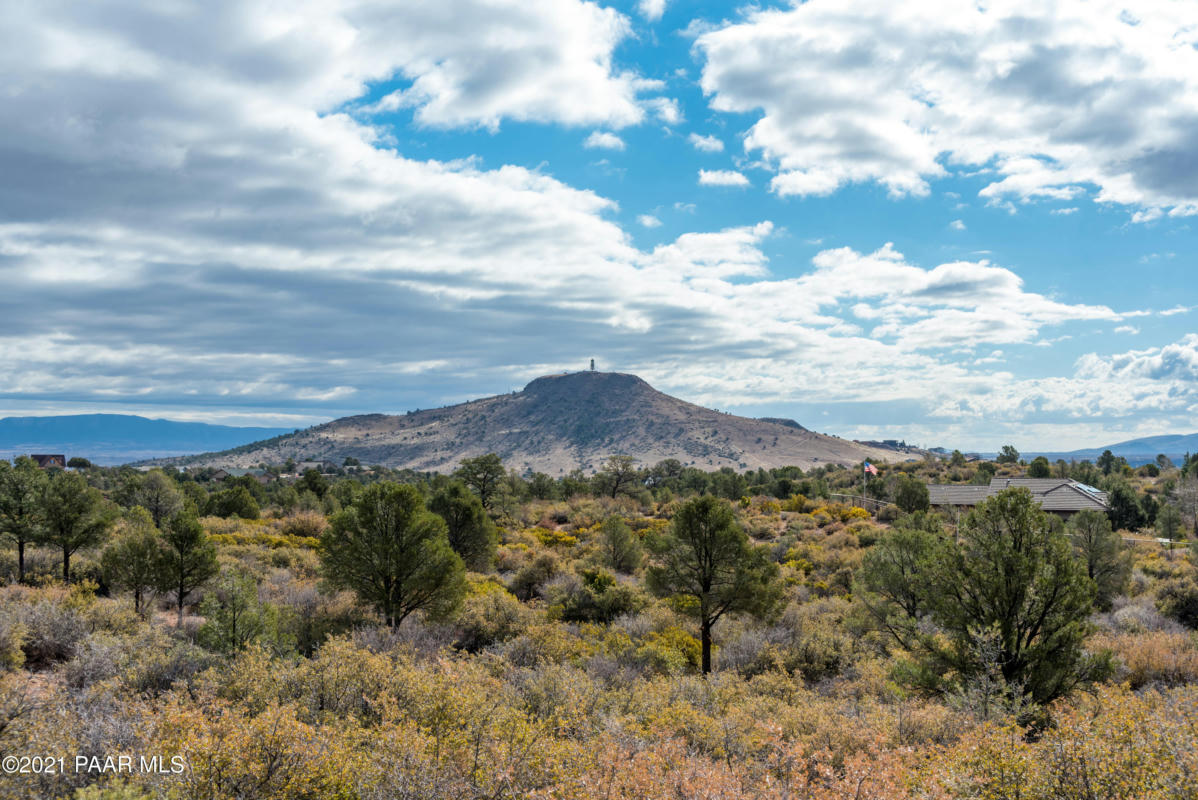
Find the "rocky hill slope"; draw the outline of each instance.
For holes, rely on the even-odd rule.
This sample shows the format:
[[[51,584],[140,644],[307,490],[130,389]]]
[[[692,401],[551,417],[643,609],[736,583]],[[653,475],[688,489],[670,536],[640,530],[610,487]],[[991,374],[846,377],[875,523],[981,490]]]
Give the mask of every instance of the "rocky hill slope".
[[[588,472],[598,469],[607,455],[628,454],[649,465],[670,457],[706,470],[728,466],[738,469],[792,465],[807,467],[830,463],[848,464],[866,459],[898,461],[912,456],[812,432],[790,420],[745,418],[704,408],[661,393],[633,374],[584,372],[540,377],[520,391],[438,409],[395,415],[372,414],[344,418],[298,432],[228,451],[174,460],[173,464],[241,467],[295,460],[327,460],[339,464],[349,455],[364,463],[443,472],[453,470],[463,458],[497,452],[510,467],[545,472],[555,477],[578,467]]]

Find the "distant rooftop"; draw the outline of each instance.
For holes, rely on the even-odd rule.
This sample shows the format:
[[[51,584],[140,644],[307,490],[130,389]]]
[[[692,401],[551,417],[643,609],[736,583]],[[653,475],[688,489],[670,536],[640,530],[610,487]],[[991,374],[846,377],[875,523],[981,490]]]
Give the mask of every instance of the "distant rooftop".
[[[1107,495],[1094,487],[1068,479],[1058,478],[1016,478],[994,477],[988,485],[928,485],[929,501],[932,506],[946,506],[971,507],[1007,488],[1027,488],[1032,494],[1033,498],[1045,511],[1066,514],[1088,509],[1107,511]]]

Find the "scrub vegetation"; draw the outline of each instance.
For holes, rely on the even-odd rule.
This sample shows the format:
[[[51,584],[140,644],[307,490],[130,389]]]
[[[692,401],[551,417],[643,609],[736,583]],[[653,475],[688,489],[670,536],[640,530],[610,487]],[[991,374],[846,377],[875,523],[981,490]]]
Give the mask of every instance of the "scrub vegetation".
[[[465,460],[451,476],[349,464],[295,474],[293,464],[263,465],[247,474],[95,467],[43,471],[24,458],[0,468],[0,756],[65,758],[66,774],[0,774],[0,796],[83,800],[497,798],[845,798],[1198,798],[1198,458],[1132,467],[1113,457],[1095,464],[1029,463],[1004,450],[1001,462],[969,461],[962,454],[886,465],[863,487],[861,466],[706,472],[668,460],[649,467],[615,455],[594,475],[517,474],[493,454]],[[1072,477],[1108,492],[1112,510],[1063,520],[1041,512],[1025,489],[1007,489],[967,513],[946,515],[928,507],[927,483],[988,483],[992,476],[1025,476]],[[104,770],[106,756],[162,756],[163,770]]]

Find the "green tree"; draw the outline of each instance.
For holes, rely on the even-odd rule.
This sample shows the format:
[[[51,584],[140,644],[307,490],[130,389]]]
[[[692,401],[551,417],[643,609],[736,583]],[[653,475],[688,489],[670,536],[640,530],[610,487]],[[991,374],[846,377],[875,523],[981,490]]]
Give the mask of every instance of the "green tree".
[[[491,568],[496,554],[498,539],[496,528],[484,509],[480,499],[469,491],[461,481],[453,481],[432,496],[428,503],[429,509],[443,519],[446,525],[449,544],[462,559],[467,568],[477,571],[485,571]]]
[[[304,471],[300,479],[296,482],[295,487],[297,492],[301,493],[305,490],[309,490],[318,498],[323,499],[329,488],[329,481],[322,475],[320,471],[314,468],[309,468]]]
[[[200,606],[200,613],[206,619],[197,634],[199,642],[210,649],[229,655],[239,652],[252,643],[266,640],[275,645],[276,649],[288,649],[289,642],[281,634],[279,609],[274,606],[260,601],[255,578],[244,572],[236,571],[220,577],[206,594]]]
[[[68,460],[66,466],[75,469],[90,469],[93,465],[90,460],[82,457],[73,457]]]
[[[422,610],[434,616],[445,616],[458,606],[465,592],[464,567],[461,559],[449,545],[445,521],[427,510],[420,493],[412,486],[382,482],[366,488],[351,507],[335,515],[321,538],[321,560],[326,577],[334,585],[352,590],[363,600],[375,606],[390,625],[397,626],[414,611]]]
[[[260,507],[248,489],[243,486],[237,486],[211,494],[205,505],[205,514],[227,518],[238,517],[245,519],[258,519],[260,515]]]
[[[929,611],[931,587],[924,582],[930,570],[930,561],[938,546],[939,539],[934,533],[900,522],[893,531],[881,539],[864,554],[862,565],[862,585],[866,591],[859,592],[865,607],[873,617],[902,644],[915,638],[919,619]]]
[[[359,482],[349,479],[343,479],[332,484],[328,491],[328,496],[336,500],[340,508],[345,508],[353,504],[354,500],[362,486]]]
[[[560,479],[561,497],[564,499],[569,499],[577,495],[588,493],[590,487],[589,482],[585,475],[581,469],[575,468]]]
[[[621,493],[631,493],[639,485],[639,472],[636,467],[636,459],[630,456],[620,455],[613,455],[608,458],[604,468],[595,475],[594,482],[597,492],[614,498]]]
[[[1166,502],[1162,504],[1157,513],[1155,524],[1157,537],[1174,541],[1183,538],[1183,520],[1180,512],[1175,505]]]
[[[1109,475],[1115,468],[1118,462],[1111,450],[1107,449],[1096,459],[1096,466],[1101,470],[1104,475]]]
[[[895,504],[903,511],[907,513],[914,513],[920,511],[926,511],[929,507],[929,492],[925,483],[914,476],[902,475],[899,479],[894,496]]]
[[[181,482],[180,488],[184,499],[184,510],[194,515],[199,513],[200,509],[204,508],[209,498],[209,494],[206,489],[194,480]]]
[[[219,570],[215,546],[208,538],[200,522],[191,514],[181,513],[168,521],[163,531],[164,546],[159,567],[159,588],[165,591],[172,591],[176,594],[177,614],[177,625],[182,628],[184,607],[189,594],[215,576]]]
[[[1172,498],[1184,517],[1189,517],[1194,533],[1198,536],[1198,477],[1193,474],[1188,474],[1177,483],[1172,493]]]
[[[557,486],[554,480],[548,475],[542,472],[535,472],[528,481],[529,492],[532,498],[539,500],[552,500],[557,498]]]
[[[25,549],[27,544],[37,541],[43,520],[41,500],[48,476],[28,457],[18,457],[12,465],[7,461],[0,461],[0,535],[12,540],[17,545],[18,567],[18,582],[23,583],[25,578]]]
[[[150,513],[154,526],[160,528],[164,523],[182,510],[184,501],[176,482],[160,470],[153,470],[146,473],[137,489],[133,493],[133,502]]]
[[[972,680],[996,673],[1008,692],[1042,706],[1105,674],[1110,664],[1105,657],[1088,655],[1082,647],[1090,631],[1087,619],[1093,605],[1094,587],[1063,533],[1056,533],[1027,489],[1007,489],[979,504],[962,522],[959,542],[900,532],[892,533],[862,562],[861,585],[870,596],[864,604],[901,646],[917,659],[907,678],[918,687],[933,693],[959,690]]]
[[[708,495],[695,498],[682,505],[675,514],[669,532],[649,540],[655,558],[647,573],[647,585],[656,595],[673,598],[681,609],[698,617],[700,626],[701,666],[704,675],[711,671],[712,627],[726,614],[736,612],[765,617],[775,609],[781,597],[777,565],[770,561],[765,548],[755,547],[737,523],[731,505],[716,497]]]
[[[160,584],[159,575],[164,553],[164,543],[161,535],[154,525],[150,513],[143,508],[136,507],[127,515],[124,531],[104,549],[101,559],[101,567],[105,582],[116,589],[132,592],[135,604],[135,612],[141,614],[143,610],[143,599]]]
[[[640,541],[623,519],[617,516],[611,516],[603,522],[600,532],[599,546],[605,563],[611,568],[619,572],[627,574],[634,572],[641,564],[643,551]]]
[[[1033,478],[1047,478],[1051,477],[1051,467],[1047,458],[1043,456],[1038,456],[1030,463],[1027,473],[1028,477]]]
[[[1020,458],[1020,453],[1013,446],[1009,445],[1003,445],[995,461],[1001,464],[1015,464],[1019,462]]]
[[[85,478],[79,473],[56,471],[50,474],[41,494],[42,517],[44,521],[38,541],[61,550],[63,557],[63,580],[70,582],[70,557],[81,548],[93,546],[100,543],[113,525],[116,515],[115,509],[98,490],[89,486]]]
[[[480,498],[483,506],[488,512],[492,510],[496,496],[500,488],[500,484],[506,476],[502,461],[496,453],[490,453],[485,455],[463,460],[455,474],[462,481]]]
[[[1097,510],[1087,509],[1079,512],[1067,521],[1065,530],[1084,566],[1087,576],[1094,582],[1096,590],[1095,603],[1100,610],[1108,610],[1114,597],[1123,590],[1129,576],[1131,567],[1130,553],[1125,551],[1119,535],[1113,531],[1108,516]]]
[[[601,568],[581,570],[578,576],[570,575],[563,581],[556,581],[548,586],[546,600],[550,607],[551,615],[559,615],[562,620],[570,622],[593,622],[607,624],[622,615],[636,612],[645,605],[645,597],[631,586],[620,583],[612,574]]]
[[[1134,531],[1143,526],[1145,522],[1143,510],[1135,491],[1131,486],[1124,482],[1120,481],[1113,486],[1108,493],[1108,516],[1114,529]]]

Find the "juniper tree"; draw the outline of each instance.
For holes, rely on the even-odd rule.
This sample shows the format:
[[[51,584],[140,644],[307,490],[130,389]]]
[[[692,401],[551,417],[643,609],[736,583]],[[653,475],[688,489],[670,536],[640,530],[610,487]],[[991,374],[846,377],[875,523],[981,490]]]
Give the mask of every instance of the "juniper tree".
[[[83,475],[56,470],[41,488],[41,512],[43,523],[38,536],[40,542],[60,549],[63,559],[63,581],[70,581],[70,557],[80,549],[99,544],[116,519],[116,510],[97,489],[90,487]]]
[[[627,493],[631,492],[637,484],[639,473],[635,465],[637,460],[631,456],[619,455],[612,455],[608,459],[603,469],[594,476],[594,484],[597,492],[615,498],[622,492]]]
[[[914,685],[933,694],[959,690],[975,677],[998,673],[1008,689],[1040,707],[1105,674],[1107,659],[1084,652],[1095,588],[1062,531],[1056,531],[1025,488],[1008,489],[984,501],[961,522],[959,544],[943,537],[931,538],[899,532],[890,534],[864,558],[860,581],[865,606],[901,647],[914,655],[915,662],[908,678]],[[914,550],[907,560],[902,553],[909,548]]]
[[[469,491],[461,481],[453,481],[435,494],[428,502],[429,509],[443,519],[446,525],[449,544],[469,569],[479,571],[490,569],[496,553],[498,536],[495,525],[487,515],[480,499]]]
[[[160,528],[164,523],[182,510],[184,502],[183,496],[174,480],[160,470],[152,470],[145,475],[137,489],[133,493],[133,502],[147,510],[152,518],[153,525]]]
[[[363,600],[375,606],[390,625],[397,626],[414,611],[423,610],[435,616],[448,614],[460,603],[465,591],[463,560],[450,548],[445,521],[425,508],[424,499],[413,486],[382,482],[366,488],[350,508],[336,514],[321,538],[321,558],[325,576],[334,585],[352,590]]]
[[[11,464],[7,461],[0,461],[0,534],[12,540],[17,545],[18,569],[18,582],[23,583],[25,578],[25,546],[37,540],[43,520],[41,500],[47,476],[29,457],[19,457]]]
[[[128,515],[125,524],[125,530],[104,549],[101,559],[101,567],[105,581],[114,588],[132,593],[135,605],[135,612],[139,614],[143,612],[143,600],[160,582],[160,572],[166,545],[149,512],[136,506]]]
[[[502,480],[506,475],[501,459],[496,453],[490,453],[479,457],[463,459],[454,476],[460,479],[473,491],[477,494],[485,509],[491,511]]]
[[[1113,531],[1107,515],[1098,510],[1086,509],[1074,515],[1066,524],[1065,529],[1085,569],[1087,575],[1095,585],[1095,602],[1100,610],[1109,610],[1112,598],[1122,590],[1130,573],[1130,553],[1125,551],[1119,535]]]
[[[216,575],[219,569],[215,546],[208,538],[200,522],[192,514],[182,513],[168,521],[163,532],[164,547],[162,551],[159,569],[159,588],[175,592],[177,608],[177,626],[182,627],[184,609],[187,597],[194,591]]]
[[[907,513],[913,513],[921,511],[926,511],[929,507],[929,493],[926,483],[913,476],[903,475],[899,478],[894,497],[896,505],[903,511]]]
[[[765,548],[754,546],[738,524],[731,506],[720,498],[707,495],[690,500],[678,509],[667,534],[650,539],[650,545],[655,558],[647,573],[647,584],[654,593],[681,601],[682,609],[698,617],[700,626],[701,666],[704,675],[711,671],[712,628],[725,614],[737,612],[763,616],[773,611],[781,597],[777,565],[770,560]]]
[[[639,567],[642,559],[643,549],[636,535],[619,516],[611,516],[603,522],[600,532],[599,546],[605,562],[613,569],[623,573],[631,573]]]

